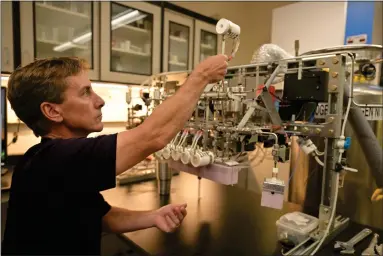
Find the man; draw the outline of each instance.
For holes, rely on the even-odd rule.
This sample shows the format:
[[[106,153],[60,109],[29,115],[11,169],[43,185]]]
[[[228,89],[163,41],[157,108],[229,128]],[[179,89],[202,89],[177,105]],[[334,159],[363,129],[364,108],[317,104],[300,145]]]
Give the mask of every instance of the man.
[[[42,137],[41,142],[28,150],[14,171],[2,251],[3,255],[100,255],[101,231],[121,233],[152,227],[156,227],[165,232],[171,232],[179,226],[186,215],[186,204],[168,205],[156,210],[143,212],[133,211],[110,206],[98,192],[115,187],[115,176],[127,170],[143,160],[149,155],[163,148],[179,132],[190,117],[201,94],[208,83],[220,81],[224,77],[227,67],[227,56],[217,55],[209,58],[199,64],[176,94],[155,109],[151,115],[139,127],[116,134],[100,136],[96,138],[86,138],[92,132],[98,132],[103,129],[101,109],[105,102],[93,91],[88,77],[87,64],[82,60],[75,58],[54,58],[38,60],[24,67],[16,69],[10,77],[8,85],[8,98],[16,114],[36,135]]]

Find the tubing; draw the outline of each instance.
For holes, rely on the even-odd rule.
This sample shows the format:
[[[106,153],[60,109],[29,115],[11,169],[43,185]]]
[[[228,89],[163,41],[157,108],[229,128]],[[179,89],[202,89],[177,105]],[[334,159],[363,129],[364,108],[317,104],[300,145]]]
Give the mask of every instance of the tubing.
[[[363,151],[372,174],[375,179],[376,183],[378,187],[383,187],[383,158],[382,160],[383,152],[382,148],[379,144],[378,140],[375,135],[369,123],[363,114],[360,108],[350,108],[348,120],[350,123],[355,133],[361,147]],[[344,102],[348,102],[350,95],[350,91],[347,85],[344,88]]]

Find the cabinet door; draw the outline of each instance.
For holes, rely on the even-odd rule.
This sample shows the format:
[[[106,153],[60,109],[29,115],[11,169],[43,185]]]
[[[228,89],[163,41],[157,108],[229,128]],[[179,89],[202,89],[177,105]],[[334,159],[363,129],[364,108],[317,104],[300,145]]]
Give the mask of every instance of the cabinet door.
[[[14,70],[13,47],[13,33],[12,2],[1,2],[1,72],[11,72]]]
[[[179,71],[188,70],[192,69],[193,51],[193,37],[194,25],[193,19],[187,17],[177,13],[169,10],[165,10],[164,25],[164,35],[163,54],[164,52],[163,61],[163,71]]]
[[[22,65],[25,65],[37,58],[59,57],[66,56],[76,56],[87,60],[91,67],[89,75],[92,80],[99,80],[99,19],[99,3],[88,1],[70,2],[72,1],[35,1],[33,2],[21,2],[20,9],[22,61]]]
[[[107,81],[127,83],[140,84],[153,74],[159,73],[160,69],[160,37],[161,11],[160,7],[144,2],[101,2],[101,80]]]
[[[195,33],[194,56],[194,67],[203,60],[210,56],[215,55],[221,52],[221,48],[222,48],[221,44],[222,40],[221,36],[216,33],[216,26],[212,24],[206,23],[196,19],[195,24]]]

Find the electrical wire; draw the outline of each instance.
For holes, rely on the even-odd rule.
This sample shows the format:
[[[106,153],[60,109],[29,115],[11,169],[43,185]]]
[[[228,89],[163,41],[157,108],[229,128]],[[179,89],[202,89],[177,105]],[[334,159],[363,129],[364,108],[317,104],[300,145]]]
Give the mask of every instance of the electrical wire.
[[[339,184],[339,173],[336,173],[336,178],[335,195],[334,199],[335,197],[334,203],[333,205],[330,219],[324,235],[322,237],[318,245],[315,249],[310,255],[311,256],[315,255],[315,254],[321,247],[328,235],[330,231],[330,227],[331,227],[334,220],[334,218],[336,210],[338,196]]]
[[[316,156],[314,157],[318,164],[322,166],[324,166],[324,163],[320,160],[318,156]]]
[[[316,155],[321,156],[322,156],[326,153],[324,152],[320,152],[320,151],[316,149],[315,151]]]

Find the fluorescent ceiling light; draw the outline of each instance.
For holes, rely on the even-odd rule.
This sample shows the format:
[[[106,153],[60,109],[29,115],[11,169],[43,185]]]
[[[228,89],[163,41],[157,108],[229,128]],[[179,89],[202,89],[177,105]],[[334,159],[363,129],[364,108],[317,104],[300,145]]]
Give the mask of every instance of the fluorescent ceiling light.
[[[83,44],[87,42],[91,39],[92,33],[93,32],[89,32],[76,38],[71,41],[74,43],[79,44]]]
[[[69,49],[74,47],[75,45],[71,42],[67,42],[65,43],[64,43],[60,45],[53,48],[53,50],[57,52],[61,52]]]
[[[147,15],[142,13],[137,10],[133,10],[135,11],[130,11],[126,14],[123,14],[115,18],[111,21],[111,25],[113,31],[114,30],[120,27],[141,19],[145,18]],[[53,48],[53,50],[57,52],[61,52],[72,48],[75,47],[75,44],[83,44],[91,40],[92,35],[92,31],[87,33],[73,39],[72,41],[66,42],[60,45]]]

